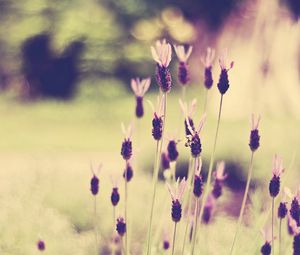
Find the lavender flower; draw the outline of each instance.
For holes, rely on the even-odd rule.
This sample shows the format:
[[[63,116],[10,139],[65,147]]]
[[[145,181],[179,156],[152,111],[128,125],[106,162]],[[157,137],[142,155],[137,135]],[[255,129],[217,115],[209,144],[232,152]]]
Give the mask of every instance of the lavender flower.
[[[122,131],[125,137],[122,143],[121,150],[121,154],[124,160],[126,160],[126,161],[130,159],[132,155],[132,143],[131,139],[132,131],[132,127],[133,126],[129,125],[126,131],[124,124],[122,122],[121,128],[122,126]]]
[[[227,66],[226,60],[227,56],[227,52],[226,50],[220,58],[219,61],[221,69],[221,73],[219,79],[219,81],[217,85],[220,93],[222,94],[220,95],[224,95],[227,91],[229,87],[228,71],[233,67],[234,63],[233,61],[232,63],[231,61],[229,69]]]
[[[277,196],[279,194],[280,188],[280,176],[284,170],[282,166],[282,160],[276,155],[275,154],[273,161],[273,168],[272,173],[273,171],[273,176],[270,182],[269,186],[269,190],[270,194],[273,198]]]
[[[206,199],[206,204],[204,205],[204,209],[202,217],[202,222],[206,224],[208,224],[210,222],[212,215],[213,210],[215,206],[215,199],[212,194],[209,194],[207,200]]]
[[[128,182],[132,179],[133,175],[133,170],[131,165],[129,161],[127,161],[125,170],[124,170],[123,174],[123,178],[126,179],[127,183]]]
[[[151,80],[150,78],[143,79],[141,80],[138,78],[134,79],[131,79],[131,87],[136,97],[136,107],[135,114],[136,112],[136,117],[139,118],[143,117],[144,113],[143,100],[143,98],[145,94],[148,90],[150,86]]]
[[[125,235],[124,234],[126,233],[126,224],[124,218],[120,217],[117,220],[116,229],[118,233],[121,237]]]
[[[192,135],[187,136],[187,140],[186,145],[190,147],[192,157],[196,158],[199,157],[202,151],[202,146],[200,137],[200,133],[203,127],[206,117],[206,115],[204,114],[201,119],[199,125],[197,129],[195,130],[192,129],[188,122],[187,121],[187,125]]]
[[[94,170],[92,164],[91,167],[91,171],[93,175],[93,177],[91,179],[90,184],[90,188],[91,192],[95,197],[98,193],[99,189],[99,180],[98,175],[102,167],[101,163],[96,171]]]
[[[288,211],[287,207],[287,203],[285,202],[280,202],[278,209],[278,218],[280,219],[284,219],[286,216]]]
[[[180,82],[183,86],[187,84],[189,80],[189,70],[188,66],[187,61],[190,56],[192,52],[192,46],[189,46],[187,51],[186,53],[183,45],[177,45],[179,46],[174,45],[174,48],[177,56],[179,60],[178,77],[178,78]]]
[[[167,153],[165,152],[163,152],[161,156],[161,162],[162,170],[166,170],[170,168],[170,160]]]
[[[152,120],[152,135],[154,139],[154,140],[158,141],[161,140],[163,131],[163,115],[164,109],[163,100],[165,95],[161,95],[163,96],[160,98],[158,98],[157,108],[155,111],[153,104],[149,101],[148,101],[153,111],[154,115],[153,119]]]
[[[252,152],[256,151],[260,145],[260,137],[258,127],[260,119],[260,117],[258,117],[256,121],[254,115],[252,115],[252,127],[250,135],[250,140],[249,145]]]
[[[156,41],[156,43],[155,47],[151,47],[151,51],[153,59],[157,62],[156,71],[156,80],[162,91],[162,92],[166,93],[170,92],[172,84],[172,81],[170,71],[168,68],[170,61],[171,61],[172,51],[171,45],[168,42],[167,44],[165,38],[162,42],[160,41]]]
[[[111,180],[113,184],[113,186],[111,196],[111,202],[113,206],[117,206],[118,203],[120,199],[120,196],[118,188],[118,181],[114,179],[111,179]]]
[[[168,250],[170,246],[168,231],[165,229],[163,233],[163,248],[164,250]]]
[[[294,236],[293,245],[293,255],[299,255],[300,253],[300,229],[297,223],[294,219],[290,218],[290,226],[292,230]]]
[[[202,177],[200,173],[201,171],[202,166],[202,162],[200,158],[199,157],[197,164],[194,179],[193,194],[194,192],[195,197],[199,198],[202,195],[203,191],[203,187],[204,185]]]
[[[271,253],[272,248],[271,245],[272,236],[271,236],[269,228],[265,228],[261,231],[265,241],[266,242],[262,245],[261,250],[260,249],[262,255],[270,255]]]
[[[40,239],[39,241],[38,239],[37,245],[37,249],[40,251],[44,251],[46,247],[45,242],[44,241]]]
[[[184,122],[186,136],[189,136],[193,134],[190,131],[190,129],[194,132],[193,133],[195,132],[194,121],[193,123],[192,115],[195,113],[197,102],[196,98],[195,100],[194,98],[188,108],[188,106],[186,102],[185,104],[180,98],[179,103],[180,107],[184,116],[186,116]],[[190,128],[189,127],[190,125]]]
[[[182,214],[182,206],[181,201],[184,191],[186,187],[186,180],[184,177],[179,184],[179,179],[177,180],[176,185],[177,187],[173,189],[168,183],[167,186],[170,193],[172,200],[172,208],[171,210],[172,220],[176,223],[180,221]]]
[[[167,147],[168,155],[168,157],[172,163],[173,162],[176,161],[179,155],[177,148],[177,142],[174,140],[170,140]]]
[[[212,65],[215,55],[215,51],[212,49],[208,47],[207,49],[207,53],[204,59],[203,57],[201,60],[205,68],[204,71],[204,84],[207,90],[211,88],[213,84],[212,69]]]
[[[222,160],[221,162],[217,164],[217,168],[214,174],[215,179],[213,188],[212,193],[212,194],[216,200],[217,199],[222,195],[223,183],[226,178],[227,178],[227,174],[224,174],[225,164],[224,160],[223,162]]]
[[[299,203],[298,196],[295,196],[292,201],[290,211],[290,217],[291,215],[292,219],[294,219],[297,224],[297,226],[300,226],[300,207]]]

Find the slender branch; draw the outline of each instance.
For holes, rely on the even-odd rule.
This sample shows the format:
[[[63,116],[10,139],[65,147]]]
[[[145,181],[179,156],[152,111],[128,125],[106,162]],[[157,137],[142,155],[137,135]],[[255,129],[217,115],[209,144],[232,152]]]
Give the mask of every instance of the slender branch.
[[[252,152],[249,166],[247,182],[245,191],[240,212],[237,226],[232,245],[230,251],[230,255],[233,254],[234,247],[238,233],[243,217],[245,207],[246,203],[246,201],[249,189],[251,177],[252,175],[253,164],[253,160],[254,152]]]
[[[156,194],[156,190],[158,178],[159,166],[160,168],[161,154],[164,137],[164,134],[166,119],[167,96],[168,95],[164,94],[164,111],[163,120],[162,137],[160,141],[157,141],[154,166],[153,177],[153,188],[151,205],[150,214],[149,227],[148,231],[147,250],[147,255],[151,254],[151,235],[152,229],[153,215],[155,200]]]
[[[172,248],[172,255],[174,255],[175,248],[175,244],[176,232],[177,223],[175,221],[174,231],[173,235]]]
[[[210,188],[211,179],[212,175],[212,172],[214,161],[216,147],[218,135],[220,123],[222,109],[223,95],[221,95],[219,109],[218,118],[215,136],[214,139],[213,150],[211,155],[208,173],[206,188],[205,189],[201,206],[199,218],[202,219],[203,214],[205,205],[209,194]],[[201,221],[200,220],[199,225],[201,225]]]

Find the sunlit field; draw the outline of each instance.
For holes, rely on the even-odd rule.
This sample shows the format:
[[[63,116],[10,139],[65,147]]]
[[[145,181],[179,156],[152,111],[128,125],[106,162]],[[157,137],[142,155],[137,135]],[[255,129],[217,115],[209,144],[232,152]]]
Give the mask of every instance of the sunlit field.
[[[0,50],[5,53],[0,65],[0,75],[9,73],[8,84],[0,88],[0,254],[9,255],[59,254],[66,255],[122,254],[127,255],[181,254],[220,255],[246,254],[281,255],[300,255],[300,131],[300,26],[298,18],[293,16],[287,8],[277,2],[257,1],[239,6],[224,18],[218,28],[207,28],[202,20],[198,21],[187,16],[184,5],[166,3],[155,16],[147,15],[140,10],[148,11],[146,2],[137,9],[133,1],[111,4],[106,1],[80,3],[76,0],[71,7],[67,2],[57,6],[49,2],[37,3],[28,0],[21,3],[2,2],[7,14],[1,14],[6,26],[0,29],[2,37],[9,31],[15,31],[0,42]],[[25,39],[44,30],[53,32],[53,44],[56,54],[51,64],[43,66],[44,60],[30,68],[24,63],[31,44],[22,44]],[[74,62],[67,62],[69,56],[81,49],[83,41],[86,48],[78,68],[81,74],[77,87],[58,96],[53,89],[42,91],[38,79],[48,85],[71,83],[66,79],[52,79],[55,71],[64,78],[59,65],[71,66]],[[138,87],[146,87],[137,80],[134,86],[131,78],[151,78],[150,89],[140,96]],[[35,68],[42,72],[47,68],[51,71],[47,81],[33,75]],[[143,114],[137,118],[136,99],[143,96]],[[207,75],[203,71],[210,66],[213,83],[211,88],[207,87]],[[215,57],[205,63],[206,47],[212,47]],[[196,99],[194,114],[181,108]],[[19,24],[12,17],[17,13],[27,13]],[[281,205],[287,210],[281,218],[277,213]],[[189,46],[194,46],[188,59],[184,58]],[[181,195],[172,188],[185,186]],[[183,54],[179,53],[178,45],[184,45]],[[48,15],[46,23],[41,16],[40,12]],[[185,124],[191,117],[195,126]],[[79,43],[71,44],[75,38],[81,38]],[[161,159],[162,152],[166,155],[166,163]],[[159,7],[150,4],[151,12]],[[43,34],[38,40],[49,40]],[[228,54],[224,64],[222,60],[226,51]],[[61,26],[55,27],[55,17]],[[130,126],[133,132],[123,132]],[[128,175],[131,169],[133,173],[131,180]],[[180,77],[179,61],[183,71]],[[117,192],[120,199],[111,196]],[[34,50],[32,56],[40,56]],[[221,161],[226,165],[223,172]],[[124,16],[131,22],[125,23]],[[155,120],[162,121],[161,127]],[[155,138],[155,132],[162,136]],[[140,11],[140,16],[133,14]]]

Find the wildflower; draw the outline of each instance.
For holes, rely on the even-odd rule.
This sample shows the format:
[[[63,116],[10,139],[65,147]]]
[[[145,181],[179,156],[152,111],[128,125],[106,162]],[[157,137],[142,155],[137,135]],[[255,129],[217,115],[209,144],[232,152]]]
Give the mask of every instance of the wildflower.
[[[156,41],[156,43],[155,47],[151,46],[151,51],[153,59],[157,62],[156,71],[156,80],[162,91],[162,92],[167,93],[171,90],[172,81],[170,71],[168,67],[170,63],[172,54],[172,49],[170,44],[166,42],[165,38],[162,42],[160,41]]]
[[[163,152],[161,155],[161,160],[162,170],[166,170],[170,168],[170,160],[166,152]]]
[[[168,250],[170,246],[169,238],[167,230],[164,230],[163,237],[163,248],[164,250]]]
[[[260,137],[258,127],[260,119],[260,117],[258,117],[256,121],[254,115],[252,115],[252,127],[250,135],[250,140],[249,145],[252,152],[256,151],[260,145]]]
[[[151,80],[150,78],[143,79],[141,80],[138,78],[134,79],[131,79],[131,87],[136,97],[136,107],[135,114],[136,112],[136,117],[139,118],[143,117],[144,113],[143,102],[143,98],[145,94],[148,90],[150,86]]]
[[[204,209],[202,217],[202,221],[206,224],[208,224],[210,222],[213,210],[215,206],[215,199],[212,194],[209,194],[207,200],[206,199],[206,204],[204,205]]]
[[[177,142],[174,140],[170,140],[167,147],[168,154],[168,158],[169,158],[171,162],[176,161],[179,155],[177,148]]]
[[[163,95],[159,98],[158,99],[157,108],[155,111],[153,104],[149,101],[148,101],[153,111],[154,115],[153,119],[152,120],[152,134],[153,138],[157,141],[161,140],[163,131],[163,118],[164,106],[163,102],[164,98],[165,95]]]
[[[174,48],[177,56],[179,60],[178,77],[179,80],[182,85],[186,85],[188,83],[189,79],[189,71],[187,61],[190,56],[192,52],[193,47],[191,46],[189,46],[187,51],[186,53],[183,45],[177,45],[179,46],[174,45]]]
[[[194,184],[193,191],[194,195],[198,198],[202,195],[203,191],[203,187],[204,185],[202,177],[200,173],[201,171],[202,163],[201,159],[198,159],[198,163],[196,169],[195,175],[194,178]]]
[[[225,94],[229,87],[228,71],[233,67],[234,63],[235,62],[231,62],[229,67],[228,69],[226,61],[227,55],[227,51],[225,51],[221,57],[220,56],[219,62],[221,69],[221,73],[220,75],[218,84],[217,84],[219,91],[222,95]]]
[[[290,217],[291,215],[292,219],[294,219],[297,224],[297,226],[300,226],[300,207],[299,203],[298,198],[299,197],[295,196],[292,201],[290,211]]]
[[[271,231],[267,228],[265,228],[261,231],[264,238],[265,242],[261,248],[261,250],[260,250],[262,255],[270,255],[271,253],[272,248],[271,245],[272,238],[270,232]]]
[[[133,170],[131,165],[129,161],[127,161],[125,170],[124,170],[123,174],[123,178],[126,179],[127,183],[128,182],[132,179],[133,175]]]
[[[126,224],[124,218],[120,217],[117,220],[116,229],[118,233],[121,237],[126,233]]]
[[[40,239],[39,241],[38,239],[37,245],[37,249],[40,251],[44,251],[46,247],[45,246],[45,242],[44,241]]]
[[[98,194],[99,188],[99,179],[97,175],[98,175],[101,169],[102,165],[99,165],[98,170],[97,168],[97,173],[93,168],[91,164],[91,169],[93,176],[91,179],[90,184],[91,193],[95,196]]]
[[[169,184],[167,184],[168,189],[170,193],[172,200],[172,208],[171,213],[173,221],[176,223],[180,221],[182,214],[182,206],[181,201],[186,185],[186,179],[184,178],[179,182],[179,178],[176,183],[177,187],[174,189],[171,188]]]
[[[212,194],[216,199],[220,197],[222,195],[223,181],[227,178],[227,174],[224,174],[225,164],[224,160],[223,162],[222,160],[221,162],[217,164],[217,168],[214,174],[215,179],[213,188],[212,193]]]
[[[111,196],[111,201],[113,206],[116,206],[118,203],[120,199],[120,196],[118,188],[118,182],[119,181],[115,180],[112,179],[113,186]]]
[[[125,137],[122,143],[121,150],[121,154],[124,160],[126,160],[126,161],[130,159],[132,155],[132,143],[131,139],[132,131],[132,127],[130,124],[127,130],[126,130],[124,125],[122,122],[121,128],[122,126],[122,131]]]
[[[204,84],[207,90],[211,88],[213,84],[212,69],[212,63],[214,59],[215,55],[215,51],[209,47],[208,46],[207,51],[205,58],[202,58],[201,60],[205,68],[204,71]]]
[[[193,130],[189,124],[188,122],[187,125],[192,135],[187,136],[187,139],[186,146],[189,146],[191,151],[191,155],[195,158],[199,157],[202,151],[202,146],[200,136],[199,136],[202,129],[205,121],[206,115],[203,115],[200,121],[198,128],[195,130]]]
[[[291,218],[290,221],[290,226],[292,230],[294,236],[293,245],[293,255],[299,255],[300,253],[300,229],[297,223],[294,219]]]
[[[288,211],[287,207],[287,203],[285,202],[280,202],[278,209],[278,218],[283,219],[286,217]]]
[[[284,170],[282,166],[282,162],[281,158],[280,158],[276,155],[275,154],[273,161],[273,168],[272,173],[273,171],[273,176],[270,182],[269,186],[269,190],[270,194],[273,198],[277,196],[279,194],[280,188],[280,176]]]
[[[181,100],[179,100],[179,104],[181,109],[184,116],[186,116],[184,121],[185,129],[186,136],[192,135],[192,134],[190,130],[191,129],[194,133],[195,129],[194,124],[192,117],[196,109],[197,101],[196,99],[193,99],[189,107],[188,107],[187,103],[185,103]],[[190,126],[190,129],[189,127]]]

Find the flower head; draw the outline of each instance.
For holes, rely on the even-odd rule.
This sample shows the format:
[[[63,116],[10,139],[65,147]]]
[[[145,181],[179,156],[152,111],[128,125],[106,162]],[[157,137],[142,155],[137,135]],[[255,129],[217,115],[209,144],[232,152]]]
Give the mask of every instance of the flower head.
[[[225,163],[226,162],[222,161],[217,164],[217,168],[214,174],[215,179],[213,188],[212,193],[212,194],[216,199],[220,197],[222,194],[223,185],[223,181],[227,178],[227,174],[224,174],[225,164]]]
[[[111,177],[111,181],[113,185],[112,189],[111,198],[111,202],[113,206],[116,206],[118,203],[120,199],[119,189],[118,188],[118,182],[120,181]]]
[[[165,95],[160,96],[162,97],[158,97],[156,111],[151,101],[148,101],[153,111],[152,127],[152,135],[155,140],[158,141],[162,138],[163,126],[163,122],[164,104],[164,97]]]
[[[102,164],[100,164],[96,170],[94,168],[91,163],[90,169],[91,168],[92,175],[93,175],[90,182],[90,188],[92,195],[96,196],[98,194],[99,188],[99,180],[98,176],[101,170],[102,166]]]
[[[204,84],[207,90],[211,88],[213,84],[212,69],[212,65],[215,55],[215,51],[212,49],[208,47],[207,50],[206,56],[201,59],[202,62],[205,68],[204,69]]]
[[[233,67],[234,63],[235,62],[231,62],[229,68],[227,65],[227,59],[226,61],[227,55],[227,50],[225,50],[223,54],[221,56],[219,60],[220,65],[221,69],[221,73],[220,75],[218,84],[217,84],[219,91],[222,95],[225,94],[229,87],[228,71]]]
[[[39,241],[38,239],[37,245],[37,249],[40,251],[44,251],[46,247],[45,242],[44,241],[40,239]]]
[[[254,114],[252,114],[251,128],[250,139],[249,146],[251,150],[251,151],[255,152],[253,151],[257,150],[260,145],[260,137],[258,128],[260,120],[260,115],[256,120]]]
[[[128,182],[132,179],[133,175],[133,169],[131,164],[130,161],[127,161],[126,164],[126,166],[123,173],[123,178]]]
[[[272,246],[271,248],[272,235],[270,231],[270,229],[265,227],[261,232],[264,238],[265,242],[261,248],[261,250],[260,250],[262,255],[270,255],[271,253]]]
[[[120,217],[117,220],[116,229],[118,233],[121,237],[126,233],[126,224],[124,218]]]
[[[194,48],[192,46],[189,46],[186,52],[185,49],[183,45],[173,45],[174,47],[175,52],[180,62],[187,62],[187,61],[191,54],[193,49]]]
[[[276,197],[279,193],[280,189],[280,176],[281,174],[284,170],[282,166],[282,159],[275,155],[273,161],[273,168],[272,170],[273,176],[270,182],[269,187],[270,194],[272,197]]]
[[[201,175],[202,161],[200,158],[197,158],[196,161],[196,169],[194,178],[194,182],[193,191],[194,195],[198,198],[202,195],[203,191],[203,187],[204,185],[203,180]]]
[[[126,161],[130,159],[132,155],[132,143],[131,139],[132,133],[132,125],[130,124],[127,129],[125,127],[123,123],[121,125],[122,131],[124,135],[124,139],[122,143],[121,150],[121,154],[124,160],[126,160]]]
[[[170,44],[165,41],[167,40],[163,39],[162,41],[156,41],[155,47],[151,46],[151,51],[153,59],[157,62],[159,66],[164,67],[168,67],[168,66],[170,63],[172,55],[172,49]]]

